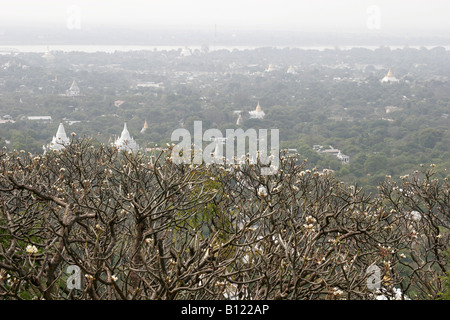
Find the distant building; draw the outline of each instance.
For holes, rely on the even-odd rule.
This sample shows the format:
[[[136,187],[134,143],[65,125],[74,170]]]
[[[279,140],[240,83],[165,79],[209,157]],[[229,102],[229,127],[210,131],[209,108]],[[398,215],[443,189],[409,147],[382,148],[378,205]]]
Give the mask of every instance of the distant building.
[[[242,124],[242,115],[243,114],[239,113],[236,123],[237,127],[238,126]]]
[[[264,111],[262,111],[261,107],[259,102],[258,101],[257,108],[256,106],[255,110],[249,112],[250,118],[259,119],[263,119],[265,115]]]
[[[313,150],[318,151],[323,148],[321,145],[313,145]]]
[[[54,150],[59,151],[63,149],[70,143],[70,139],[67,136],[64,127],[62,123],[60,123],[56,134],[48,145],[44,146],[43,145],[44,152],[48,150]]]
[[[274,68],[273,64],[270,64],[266,70],[264,71],[267,72],[271,72],[275,70],[275,66]]]
[[[296,72],[292,65],[290,65],[286,72],[288,74],[296,74]]]
[[[5,116],[0,117],[0,124],[7,123],[15,123],[15,122],[12,117],[13,116],[7,115],[3,115]]]
[[[139,146],[131,136],[127,128],[127,124],[125,123],[124,122],[124,127],[122,132],[119,138],[115,140],[114,144],[119,150],[124,151],[137,151],[139,148]]]
[[[395,111],[400,111],[403,109],[395,106],[386,106],[385,108],[385,112],[388,113],[397,112]]]
[[[393,74],[391,70],[391,68],[389,68],[389,70],[387,74],[381,81],[383,83],[390,83],[399,82],[399,81]]]
[[[115,107],[119,107],[124,103],[126,102],[122,100],[116,100],[115,102],[114,100],[114,105]]]
[[[66,90],[66,96],[74,97],[76,96],[80,96],[81,94],[81,92],[76,81],[77,80],[73,80],[72,84],[68,90]]]
[[[147,120],[145,120],[143,127],[140,132],[143,133],[147,130],[149,126],[148,125]]]
[[[56,58],[55,57],[50,51],[46,51],[42,56],[42,58],[46,59],[48,61],[52,61]]]
[[[330,145],[328,149],[323,149],[323,147],[319,145],[314,145],[313,148],[315,151],[321,154],[326,154],[334,156],[336,156],[342,163],[347,164],[349,163],[350,159],[350,157],[344,154],[342,154],[340,150],[332,147]]]
[[[341,153],[342,152],[340,152],[336,155],[338,159],[342,162],[347,164],[348,162],[349,164],[350,157]]]
[[[50,116],[28,116],[27,119],[31,121],[38,121],[48,123],[48,122],[52,122],[52,117]]]
[[[141,88],[163,88],[163,84],[165,83],[159,82],[161,83],[149,82],[142,82],[137,84],[136,87]]]
[[[192,54],[191,50],[186,46],[182,49],[182,50],[180,54],[181,57],[185,57],[193,55]]]

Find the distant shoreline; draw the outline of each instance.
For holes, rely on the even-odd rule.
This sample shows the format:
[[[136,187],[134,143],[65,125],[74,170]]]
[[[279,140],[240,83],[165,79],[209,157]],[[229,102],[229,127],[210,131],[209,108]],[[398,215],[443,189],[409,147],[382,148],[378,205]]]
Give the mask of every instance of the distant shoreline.
[[[0,46],[0,54],[17,53],[35,53],[56,52],[60,51],[65,52],[77,52],[94,53],[98,52],[109,53],[119,52],[140,51],[175,51],[180,50],[185,47],[185,45],[169,45],[163,46],[147,45],[53,45],[49,46],[45,45],[20,45],[16,46]],[[408,48],[419,49],[423,48],[430,49],[438,47],[442,47],[446,50],[450,50],[450,46],[440,45],[416,46],[395,45],[383,46],[355,45],[333,46],[317,45],[319,46],[216,46],[213,48],[209,47],[209,51],[227,50],[230,51],[237,50],[241,51],[246,50],[253,50],[263,48],[286,49],[318,50],[318,51],[339,49],[342,50],[350,50],[356,48],[360,48],[374,50],[387,47],[392,50]],[[196,46],[187,46],[190,50],[202,50],[202,46],[194,45]]]

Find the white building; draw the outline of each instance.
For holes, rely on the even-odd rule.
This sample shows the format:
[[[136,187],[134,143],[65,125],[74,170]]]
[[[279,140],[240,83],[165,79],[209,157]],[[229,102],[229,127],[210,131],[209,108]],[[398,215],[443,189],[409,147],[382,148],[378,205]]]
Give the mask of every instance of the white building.
[[[185,57],[193,55],[192,54],[191,50],[186,46],[182,49],[182,50],[180,54],[181,57]]]
[[[296,72],[292,65],[290,65],[286,72],[288,74],[296,74]]]
[[[42,56],[42,58],[46,59],[48,61],[52,61],[56,58],[55,57],[50,51],[46,51]]]
[[[48,123],[53,121],[52,120],[51,116],[28,116],[27,119],[31,121],[36,121]]]
[[[70,140],[67,136],[64,127],[62,123],[60,123],[56,134],[48,145],[44,146],[43,145],[44,153],[48,150],[54,150],[59,151],[65,148],[65,146],[66,146],[70,144]]]
[[[338,159],[342,162],[347,164],[348,162],[349,164],[350,157],[346,155],[342,154],[339,150],[339,153],[336,155]]]
[[[328,149],[323,149],[323,147],[319,145],[314,145],[313,148],[316,152],[323,154],[327,154],[329,155],[336,156],[342,163],[347,164],[349,163],[350,159],[350,157],[344,154],[342,154],[340,150],[332,147],[330,145]]]
[[[66,96],[74,97],[76,96],[80,96],[81,94],[80,90],[76,81],[77,80],[73,80],[72,84],[68,90],[66,90]]]
[[[266,72],[270,72],[275,71],[275,68],[273,64],[270,64],[266,70],[264,71]]]
[[[236,123],[237,126],[241,125],[243,120],[242,117],[241,113],[239,113]]]
[[[115,140],[114,144],[119,150],[124,151],[137,151],[139,148],[139,146],[131,136],[127,128],[126,122],[125,124],[124,122],[124,127],[122,132],[119,138]]]
[[[261,119],[263,119],[265,115],[264,111],[262,111],[261,107],[259,102],[258,101],[257,108],[256,106],[255,110],[249,112],[250,118]]]

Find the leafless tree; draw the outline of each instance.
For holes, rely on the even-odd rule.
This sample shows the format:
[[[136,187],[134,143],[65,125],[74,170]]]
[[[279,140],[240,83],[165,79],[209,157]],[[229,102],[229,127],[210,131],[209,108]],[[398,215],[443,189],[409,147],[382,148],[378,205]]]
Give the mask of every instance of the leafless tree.
[[[424,168],[411,174],[400,177],[402,181],[397,183],[389,179],[379,186],[381,199],[386,209],[396,213],[396,228],[401,231],[401,242],[397,244],[397,250],[402,256],[398,261],[397,272],[402,279],[402,290],[411,292],[417,299],[436,299],[444,289],[444,278],[449,269],[446,254],[449,248],[450,209],[450,190],[448,178],[441,180],[435,178],[434,165],[428,169]]]
[[[23,152],[3,152],[0,156],[0,295],[5,299],[303,299],[374,299],[380,293],[368,285],[368,268],[375,265],[380,268],[380,285],[384,295],[390,297],[392,288],[399,287],[405,292],[416,291],[419,298],[436,298],[442,287],[442,276],[447,271],[444,255],[448,240],[449,183],[431,180],[431,173],[426,171],[403,180],[401,187],[389,180],[382,184],[378,195],[366,195],[362,189],[339,182],[330,172],[306,169],[306,163],[299,163],[298,157],[282,153],[277,175],[261,175],[261,164],[248,161],[227,165],[210,164],[194,165],[173,163],[169,148],[155,155],[121,152],[109,146],[93,147],[90,139],[75,139],[65,149],[36,156]],[[68,285],[73,276],[68,271],[68,266],[76,266],[82,273],[80,288]],[[413,216],[417,210],[420,220]]]

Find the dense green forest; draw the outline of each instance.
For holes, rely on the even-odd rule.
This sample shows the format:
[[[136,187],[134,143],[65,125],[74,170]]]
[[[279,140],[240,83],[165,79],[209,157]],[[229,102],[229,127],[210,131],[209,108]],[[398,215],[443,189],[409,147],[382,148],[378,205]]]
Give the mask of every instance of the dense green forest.
[[[394,49],[381,47],[374,50],[359,48],[348,50],[316,50],[261,48],[250,50],[193,50],[190,56],[181,56],[181,50],[117,52],[112,53],[52,52],[50,58],[40,53],[20,53],[0,55],[0,116],[15,121],[0,124],[0,145],[10,149],[24,150],[37,154],[43,153],[42,146],[48,143],[56,132],[59,122],[64,121],[67,134],[74,132],[79,136],[92,137],[99,144],[109,144],[121,131],[126,120],[131,134],[142,148],[169,143],[172,131],[182,127],[192,131],[194,121],[203,120],[203,128],[236,129],[236,111],[242,111],[243,121],[240,125],[244,130],[251,128],[280,129],[281,148],[296,149],[309,167],[334,170],[337,178],[351,184],[363,186],[370,192],[375,192],[377,185],[389,175],[398,180],[404,175],[412,173],[420,167],[434,165],[439,178],[447,177],[450,166],[450,105],[450,53],[443,48],[410,48]],[[317,153],[313,145],[332,146],[350,157],[350,164],[344,164],[335,157]],[[255,109],[258,102],[265,113],[264,119],[250,119],[247,112]],[[82,95],[70,97],[64,95],[75,79]],[[390,68],[399,81],[395,83],[380,83]],[[27,116],[52,116],[52,122],[45,123],[28,120]],[[145,119],[149,125],[148,130],[140,134]],[[295,74],[286,73],[290,65],[296,70]],[[275,70],[266,72],[271,63]]]

